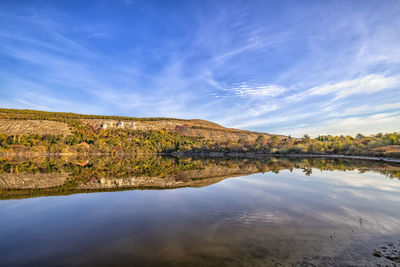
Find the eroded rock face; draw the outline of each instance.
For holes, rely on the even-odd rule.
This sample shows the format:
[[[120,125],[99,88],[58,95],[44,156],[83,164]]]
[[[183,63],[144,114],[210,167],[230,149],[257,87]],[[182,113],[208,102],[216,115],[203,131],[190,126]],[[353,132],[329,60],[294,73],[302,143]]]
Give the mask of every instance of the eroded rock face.
[[[14,120],[0,119],[0,132],[9,135],[26,135],[30,134],[51,135],[70,135],[71,133],[69,126],[65,123],[56,121],[42,120]]]
[[[264,136],[266,140],[270,138],[269,134],[226,128],[220,125],[210,122],[202,120],[189,120],[185,121],[181,120],[172,120],[138,121],[121,121],[115,120],[93,119],[86,119],[82,121],[88,125],[97,129],[115,129],[136,130],[147,131],[154,130],[159,131],[164,130],[178,133],[184,136],[200,137],[209,140],[220,142],[224,142],[229,140],[235,142],[239,142],[239,140],[249,143],[255,143],[257,139],[260,135]],[[278,136],[279,139],[286,138],[283,136]]]
[[[113,129],[132,130],[149,131],[153,130],[158,131],[166,131],[173,132],[185,136],[198,137],[217,142],[227,142],[231,141],[235,143],[244,142],[250,144],[255,144],[258,137],[262,136],[267,140],[272,136],[268,134],[234,129],[226,128],[218,124],[202,120],[183,120],[175,119],[147,120],[140,121],[124,120],[90,119],[82,119],[83,123],[95,129],[99,129],[108,130]],[[62,122],[46,120],[18,120],[0,119],[0,133],[4,133],[8,135],[26,135],[30,134],[49,135],[62,135],[66,136],[72,134],[68,124]],[[277,136],[282,140],[285,136]]]
[[[388,242],[382,243],[379,247],[374,250],[373,255],[379,258],[384,258],[396,264],[396,266],[400,265],[400,241],[398,242]]]
[[[170,130],[174,129],[178,125],[182,125],[182,123],[177,120],[171,120],[149,121],[125,121],[115,120],[93,119],[84,119],[83,123],[91,126],[98,129],[115,129],[138,130],[146,131],[153,130],[164,130],[162,129]]]
[[[124,129],[135,130],[137,129],[136,124],[136,122],[132,122],[116,121],[105,121],[101,123],[99,127],[102,129]],[[98,126],[97,124],[96,126]]]

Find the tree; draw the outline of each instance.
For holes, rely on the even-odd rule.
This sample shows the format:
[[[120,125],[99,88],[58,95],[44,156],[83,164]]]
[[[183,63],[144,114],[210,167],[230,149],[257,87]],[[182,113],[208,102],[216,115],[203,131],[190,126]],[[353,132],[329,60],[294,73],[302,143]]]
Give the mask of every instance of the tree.
[[[360,140],[361,139],[365,137],[363,134],[359,133],[356,135],[356,139]]]
[[[306,142],[310,141],[310,136],[307,134],[305,134],[302,139],[304,139],[302,140]]]

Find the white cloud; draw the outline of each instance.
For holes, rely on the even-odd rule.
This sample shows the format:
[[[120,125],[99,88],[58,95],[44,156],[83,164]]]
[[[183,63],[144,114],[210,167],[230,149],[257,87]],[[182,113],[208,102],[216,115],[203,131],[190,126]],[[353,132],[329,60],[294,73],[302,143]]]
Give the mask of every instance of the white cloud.
[[[312,95],[318,95],[335,94],[337,99],[344,98],[351,95],[358,94],[370,94],[381,91],[387,89],[392,88],[398,84],[398,80],[397,77],[385,77],[384,75],[376,74],[371,74],[356,79],[343,81],[331,84],[326,84],[321,86],[317,86],[312,88],[307,91]]]
[[[282,94],[287,91],[287,89],[283,87],[277,85],[269,84],[271,85],[265,84],[254,84],[250,82],[242,82],[238,83],[235,83],[229,86],[225,89],[227,92],[226,96],[250,97],[274,97]]]
[[[326,120],[318,126],[311,127],[307,124],[301,127],[291,126],[290,129],[280,129],[279,132],[283,134],[289,134],[293,136],[301,136],[305,134],[309,134],[314,137],[320,135],[330,134],[333,135],[355,135],[358,133],[362,133],[367,135],[371,134],[375,134],[380,131],[389,132],[395,132],[400,130],[400,115],[397,111],[392,113],[382,113],[369,116],[355,117],[345,118],[347,119],[338,118]]]
[[[241,47],[217,56],[211,59],[210,62],[211,63],[218,61],[222,61],[230,58],[243,53],[251,49],[253,49],[259,47],[260,45],[259,43],[255,42],[256,43],[251,43],[242,47]]]
[[[277,124],[285,122],[293,122],[297,123],[306,119],[309,119],[319,115],[319,112],[311,112],[307,113],[290,114],[286,115],[276,115],[260,118],[249,120],[245,122],[231,126],[235,128],[245,129],[249,127],[265,127],[272,124]],[[296,126],[292,127],[295,128]]]
[[[331,113],[330,116],[339,116],[343,117],[344,116],[361,115],[371,113],[376,113],[389,110],[400,110],[400,102],[396,102],[394,103],[390,103],[378,105],[364,105],[356,107],[353,107],[347,108],[343,110],[335,110],[337,111]],[[324,110],[327,111],[331,111],[331,106]],[[333,106],[332,109],[334,108]]]

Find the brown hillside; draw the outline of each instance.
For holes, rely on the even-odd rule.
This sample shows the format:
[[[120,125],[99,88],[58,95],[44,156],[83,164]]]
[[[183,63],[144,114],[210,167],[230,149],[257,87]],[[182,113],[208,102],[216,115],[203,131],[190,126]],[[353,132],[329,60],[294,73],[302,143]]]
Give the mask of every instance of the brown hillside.
[[[120,129],[150,131],[150,130],[175,132],[181,135],[186,136],[199,137],[204,139],[221,143],[241,143],[254,144],[259,137],[263,136],[265,141],[269,139],[272,135],[268,134],[235,129],[227,128],[215,123],[199,119],[186,120],[170,118],[139,118],[110,116],[88,115],[71,113],[49,112],[30,110],[0,109],[0,133],[11,135],[25,135],[29,134],[52,135],[70,135],[71,131],[66,123],[61,121],[72,120],[80,120],[94,130],[107,129]],[[277,135],[279,139],[285,139],[286,137],[281,135]]]
[[[182,135],[187,136],[201,137],[211,141],[224,142],[228,141],[237,142],[240,140],[247,143],[254,143],[260,135],[264,136],[267,141],[272,135],[268,134],[241,130],[228,128],[222,126],[208,121],[195,119],[186,121],[170,119],[169,120],[147,121],[134,121],[116,120],[94,119],[84,119],[83,122],[88,125],[96,129],[118,129],[141,130],[147,131],[152,130],[160,131],[160,130],[176,132]],[[281,140],[285,136],[278,136]]]
[[[26,135],[30,134],[51,135],[70,135],[71,132],[67,124],[62,122],[42,120],[14,120],[0,119],[0,133],[10,135]]]

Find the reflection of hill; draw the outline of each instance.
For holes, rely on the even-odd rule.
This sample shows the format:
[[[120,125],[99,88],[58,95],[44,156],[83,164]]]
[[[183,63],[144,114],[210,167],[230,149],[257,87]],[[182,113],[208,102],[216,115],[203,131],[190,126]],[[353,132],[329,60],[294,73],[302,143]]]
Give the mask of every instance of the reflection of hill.
[[[188,158],[163,157],[152,155],[138,155],[132,158],[120,158],[102,157],[86,159],[51,158],[9,159],[0,160],[0,198],[5,199],[68,194],[83,192],[90,192],[135,189],[169,189],[183,187],[200,187],[213,184],[227,178],[246,175],[261,172],[278,172],[285,169],[291,170],[295,168],[304,170],[305,175],[311,175],[314,168],[326,171],[340,170],[344,171],[348,170],[371,171],[378,172],[392,178],[400,178],[400,166],[376,161],[370,161],[343,159],[318,159],[314,158],[288,159],[266,158],[262,159]]]
[[[60,173],[38,173],[34,174],[30,173],[4,173],[0,175],[0,189],[28,189],[47,188],[51,187],[62,186],[66,181],[68,177],[68,174],[64,172]]]

